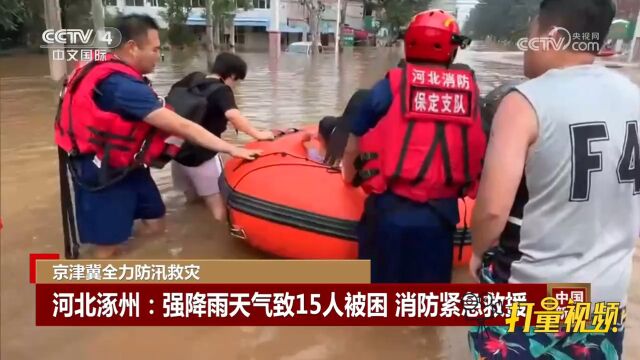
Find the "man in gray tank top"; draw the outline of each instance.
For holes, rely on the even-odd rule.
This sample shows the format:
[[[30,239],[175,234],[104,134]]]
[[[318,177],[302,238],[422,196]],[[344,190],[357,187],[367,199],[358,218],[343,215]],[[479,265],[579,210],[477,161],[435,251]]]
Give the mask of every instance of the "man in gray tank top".
[[[502,101],[494,118],[472,225],[474,255],[470,265],[471,273],[483,282],[520,283],[591,283],[591,302],[618,302],[625,305],[631,275],[634,246],[640,233],[640,89],[624,76],[594,63],[596,55],[605,39],[615,13],[613,0],[542,0],[538,17],[531,23],[529,39],[551,37],[557,42],[529,42],[524,61],[525,74],[530,80],[516,87]],[[555,358],[559,351],[575,359],[588,354],[594,359],[621,353],[624,326],[604,336],[582,336],[579,341],[565,334],[553,337],[516,333],[503,335],[495,329],[473,330],[470,334],[473,355],[493,358],[485,352],[491,335],[514,345],[507,350],[519,352],[514,358],[539,358],[533,349],[545,349],[545,354]],[[583,41],[588,33],[590,38],[599,40]]]

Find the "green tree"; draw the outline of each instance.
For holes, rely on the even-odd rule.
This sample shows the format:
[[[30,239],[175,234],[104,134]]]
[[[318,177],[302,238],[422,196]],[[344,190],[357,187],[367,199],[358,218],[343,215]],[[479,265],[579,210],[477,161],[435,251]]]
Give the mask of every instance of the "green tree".
[[[220,48],[220,44],[222,43],[222,38],[223,30],[228,23],[233,24],[236,14],[236,9],[249,9],[253,7],[253,4],[251,0],[210,0],[207,7],[211,14],[211,25],[213,28],[213,39],[213,48]],[[204,15],[207,16],[208,13]]]
[[[66,28],[92,29],[93,25],[92,14],[91,15],[92,1],[90,0],[59,0],[61,12],[62,26]]]
[[[376,9],[382,11],[381,26],[387,27],[393,36],[397,36],[402,28],[406,26],[414,15],[429,8],[430,0],[380,0],[376,1],[372,0],[365,0],[365,7],[368,9]]]
[[[170,44],[175,46],[192,45],[195,41],[195,36],[191,30],[188,27],[186,23],[190,12],[192,8],[190,0],[166,0],[166,9],[160,13],[162,18],[167,22],[169,28],[167,37]]]
[[[321,0],[299,0],[301,5],[305,6],[308,12],[308,25],[310,30],[311,36],[313,53],[316,54],[319,52],[320,31],[320,27],[321,15],[325,11],[326,7]]]
[[[114,27],[116,24],[116,19],[125,14],[118,9],[117,8],[115,12],[110,12],[105,9],[104,16],[105,14],[105,27]]]
[[[490,37],[499,41],[515,42],[520,38],[526,36],[528,27],[531,20],[539,8],[540,0],[481,0],[471,11],[468,19],[463,30],[469,36],[475,39],[483,39]]]
[[[24,21],[26,14],[23,0],[3,0],[0,4],[0,30],[7,31],[15,31]]]
[[[41,0],[25,0],[23,1],[25,13],[24,22],[22,26],[22,34],[23,42],[30,48],[38,48],[41,43],[41,36],[46,27],[44,17],[44,2]]]

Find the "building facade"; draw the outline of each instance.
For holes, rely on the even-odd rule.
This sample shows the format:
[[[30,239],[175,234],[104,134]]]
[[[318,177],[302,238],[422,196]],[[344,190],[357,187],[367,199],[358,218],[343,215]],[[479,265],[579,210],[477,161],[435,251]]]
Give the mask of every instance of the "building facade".
[[[253,0],[253,7],[249,9],[237,9],[233,24],[235,31],[235,43],[239,48],[247,50],[266,50],[269,46],[269,31],[280,31],[283,45],[297,41],[304,41],[309,38],[308,13],[304,5],[300,4],[299,0]],[[139,13],[149,15],[155,19],[161,28],[165,29],[169,26],[161,15],[166,9],[166,0],[106,0],[106,8],[111,14],[118,12],[125,14]],[[337,13],[337,0],[324,0],[325,10],[321,15],[320,30],[322,34],[323,43],[328,43],[329,39],[335,34]],[[200,34],[204,33],[206,25],[205,8],[206,0],[191,0],[192,8],[187,20],[187,25],[193,27],[194,31]],[[362,1],[352,0],[342,0],[348,1],[345,25],[361,30],[364,26],[364,7]],[[275,23],[275,4],[279,4],[279,16],[278,27]],[[226,40],[232,33],[230,26],[225,30]]]

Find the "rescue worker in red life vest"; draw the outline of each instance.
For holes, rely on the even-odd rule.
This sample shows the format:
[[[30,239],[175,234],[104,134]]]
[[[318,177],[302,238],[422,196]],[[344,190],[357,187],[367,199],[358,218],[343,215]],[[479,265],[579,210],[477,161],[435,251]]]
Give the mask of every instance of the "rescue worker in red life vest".
[[[479,92],[473,72],[466,65],[452,64],[458,49],[466,47],[470,40],[460,35],[458,25],[452,16],[441,10],[431,10],[416,14],[405,33],[405,63],[400,67],[390,70],[385,78],[376,84],[362,106],[360,116],[353,121],[343,163],[343,174],[346,181],[362,188],[369,194],[357,232],[359,240],[359,258],[371,260],[371,281],[378,283],[438,282],[446,283],[451,281],[453,261],[453,239],[459,219],[457,198],[465,196],[473,196],[480,173],[486,144],[479,111]]]
[[[132,235],[134,220],[141,220],[141,234],[157,233],[164,229],[165,206],[149,170],[150,166],[161,167],[178,151],[182,138],[211,150],[246,159],[253,159],[260,152],[236,147],[220,139],[199,125],[181,117],[164,106],[143,75],[153,71],[160,58],[160,43],[158,25],[151,17],[144,15],[127,15],[117,19],[117,28],[123,37],[120,45],[103,60],[91,62],[74,71],[66,86],[56,121],[55,131],[56,143],[67,154],[74,185],[77,226],[81,242],[95,245],[95,257],[106,258],[115,255],[120,245]]]

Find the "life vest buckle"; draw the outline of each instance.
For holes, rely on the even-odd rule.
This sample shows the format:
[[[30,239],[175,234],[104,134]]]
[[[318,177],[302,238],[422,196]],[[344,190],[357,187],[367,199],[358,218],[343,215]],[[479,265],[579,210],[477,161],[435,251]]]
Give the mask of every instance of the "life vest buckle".
[[[366,170],[362,170],[358,172],[361,179],[364,181],[368,180],[380,174],[380,170],[376,169],[368,169]]]
[[[354,167],[358,170],[359,170],[363,169],[366,164],[370,161],[377,159],[378,159],[379,155],[376,153],[372,152],[368,152],[366,153],[361,153],[356,159],[354,163]]]
[[[360,154],[360,158],[364,161],[369,161],[374,160],[378,158],[378,154],[373,152],[369,152],[365,153]]]

